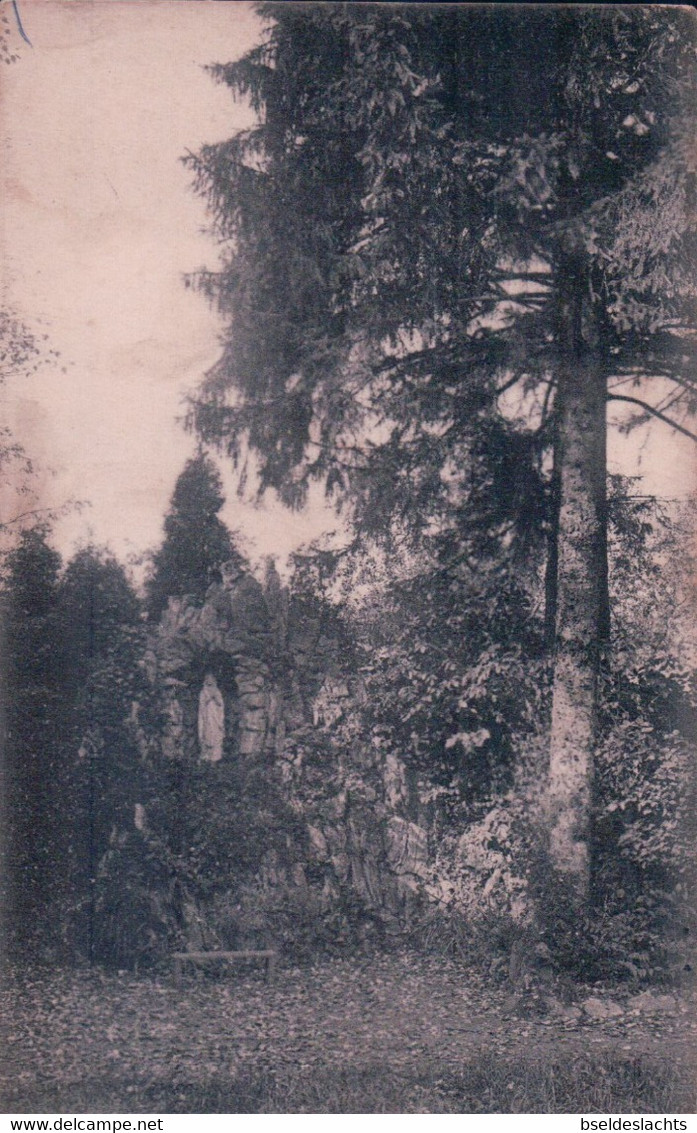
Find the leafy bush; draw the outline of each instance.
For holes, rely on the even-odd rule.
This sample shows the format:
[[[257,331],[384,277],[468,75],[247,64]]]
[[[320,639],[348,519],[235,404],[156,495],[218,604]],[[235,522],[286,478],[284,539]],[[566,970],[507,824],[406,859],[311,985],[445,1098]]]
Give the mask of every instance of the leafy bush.
[[[169,951],[176,937],[177,927],[171,875],[163,859],[160,847],[138,831],[114,833],[110,846],[102,858],[95,879],[93,903],[87,912],[91,923],[91,957],[97,961],[116,968],[151,966]]]
[[[253,946],[275,945],[287,960],[305,964],[320,955],[341,955],[384,945],[386,935],[380,918],[350,886],[339,886],[323,890],[305,885],[285,884],[263,890],[251,885],[245,888],[240,895],[234,914],[237,931],[240,937]]]
[[[382,744],[395,752],[440,792],[438,809],[462,829],[462,805],[476,805],[511,788],[515,776],[520,743],[535,734],[544,715],[548,676],[541,658],[541,634],[529,594],[508,577],[485,578],[476,586],[468,579],[433,572],[391,592],[375,594],[372,608],[367,602],[357,618],[357,632],[365,653],[369,707],[366,721]]]
[[[452,959],[466,966],[469,972],[475,971],[496,983],[503,983],[508,976],[511,952],[515,942],[527,931],[527,926],[513,920],[509,914],[495,910],[480,913],[476,920],[470,919],[456,908],[431,908],[409,934],[409,945],[420,952]]]

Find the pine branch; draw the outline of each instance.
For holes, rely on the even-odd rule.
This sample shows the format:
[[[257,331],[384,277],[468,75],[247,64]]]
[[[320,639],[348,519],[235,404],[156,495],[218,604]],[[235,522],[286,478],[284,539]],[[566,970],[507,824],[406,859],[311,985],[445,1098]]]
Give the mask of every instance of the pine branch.
[[[673,429],[697,443],[697,435],[676,422],[660,411],[649,405],[640,399],[625,395],[614,394],[610,394],[607,399],[609,401],[620,401],[637,405],[647,413],[655,417]]]

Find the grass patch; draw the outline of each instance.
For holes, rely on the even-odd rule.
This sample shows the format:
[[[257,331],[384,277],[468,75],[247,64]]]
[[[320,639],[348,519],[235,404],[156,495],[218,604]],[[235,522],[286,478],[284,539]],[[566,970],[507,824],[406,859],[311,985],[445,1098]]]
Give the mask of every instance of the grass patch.
[[[464,1066],[462,1072],[441,1083],[441,1088],[457,1103],[454,1112],[508,1113],[621,1113],[694,1112],[696,1097],[694,1074],[691,1068],[642,1056],[629,1057],[607,1052],[597,1056],[586,1054],[562,1058],[551,1055],[503,1062],[488,1054]]]
[[[622,1057],[608,1053],[568,1057],[548,1056],[503,1059],[481,1051],[465,1062],[459,1072],[438,1076],[428,1067],[421,1073],[402,1074],[385,1067],[345,1068],[326,1066],[300,1071],[256,1068],[227,1080],[219,1076],[203,1081],[159,1081],[135,1086],[115,1079],[72,1084],[45,1097],[39,1093],[23,1102],[23,1112],[70,1111],[74,1112],[307,1114],[580,1113],[692,1113],[696,1107],[694,1076],[688,1067],[664,1063],[649,1057]]]

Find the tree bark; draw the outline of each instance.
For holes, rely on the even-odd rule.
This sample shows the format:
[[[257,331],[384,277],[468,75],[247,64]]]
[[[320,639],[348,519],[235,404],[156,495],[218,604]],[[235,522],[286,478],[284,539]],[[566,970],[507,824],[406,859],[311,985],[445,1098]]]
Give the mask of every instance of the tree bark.
[[[551,865],[569,880],[575,906],[586,904],[590,888],[593,755],[596,731],[598,670],[602,643],[607,633],[606,374],[598,319],[593,306],[586,273],[573,262],[560,273],[559,333],[559,505],[557,555],[556,617],[548,795],[550,829],[549,842]]]
[[[545,653],[553,658],[556,640],[558,561],[559,517],[560,507],[560,453],[558,412],[553,427],[553,463],[549,491],[549,527],[547,535],[547,557],[544,580],[545,594],[544,633]]]

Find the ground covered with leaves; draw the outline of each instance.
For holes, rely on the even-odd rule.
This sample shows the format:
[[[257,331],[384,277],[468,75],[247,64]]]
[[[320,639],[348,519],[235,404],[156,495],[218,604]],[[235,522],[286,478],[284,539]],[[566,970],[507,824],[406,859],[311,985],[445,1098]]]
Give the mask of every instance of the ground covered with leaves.
[[[578,989],[576,1004],[545,1015],[514,1010],[505,988],[493,987],[448,959],[410,955],[384,955],[359,960],[327,960],[307,969],[282,967],[270,986],[255,972],[190,978],[178,989],[168,976],[109,974],[96,970],[12,974],[5,982],[3,1001],[2,1105],[4,1112],[424,1112],[695,1112],[694,1057],[697,1050],[697,1016],[692,999]]]

